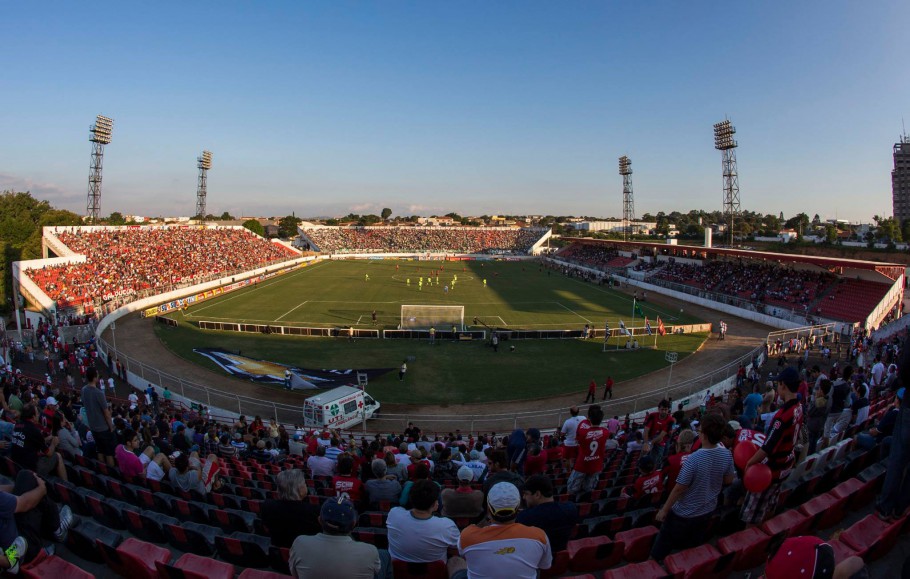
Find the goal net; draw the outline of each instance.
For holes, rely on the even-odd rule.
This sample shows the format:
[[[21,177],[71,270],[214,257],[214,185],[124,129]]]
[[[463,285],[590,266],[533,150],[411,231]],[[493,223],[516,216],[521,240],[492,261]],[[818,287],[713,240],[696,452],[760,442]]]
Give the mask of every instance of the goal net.
[[[401,316],[400,329],[427,329],[434,327],[438,330],[450,330],[453,325],[461,332],[464,328],[464,306],[418,305],[401,305]]]

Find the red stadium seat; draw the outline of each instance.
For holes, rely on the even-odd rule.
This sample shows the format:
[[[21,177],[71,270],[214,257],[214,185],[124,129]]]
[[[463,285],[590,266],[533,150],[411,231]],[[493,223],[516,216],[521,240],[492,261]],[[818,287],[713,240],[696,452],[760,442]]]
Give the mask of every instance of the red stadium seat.
[[[625,543],[624,559],[629,562],[641,562],[648,559],[651,549],[659,532],[657,528],[652,525],[620,532],[615,535],[615,540]]]
[[[246,569],[239,575],[238,579],[292,579],[292,576],[276,572],[254,569]]]
[[[608,570],[603,574],[603,579],[668,579],[673,576],[669,573],[654,560],[649,560],[643,562],[631,564]]]
[[[791,509],[780,514],[766,521],[761,527],[764,532],[773,536],[778,534],[784,532],[790,537],[800,536],[808,534],[810,528],[813,520],[809,517],[795,509]]]
[[[856,510],[863,507],[871,502],[876,493],[875,486],[875,481],[864,482],[856,478],[852,478],[839,484],[831,490],[831,494],[839,498],[847,498],[846,508],[850,510]]]
[[[664,563],[668,571],[677,579],[721,579],[726,578],[732,567],[735,553],[720,554],[712,545],[702,545],[672,554],[665,558]]]
[[[798,508],[799,510],[813,520],[813,526],[822,529],[828,528],[836,524],[842,520],[845,514],[845,506],[847,501],[847,497],[839,498],[830,493],[826,493],[811,499]]]
[[[32,566],[25,566],[20,569],[22,576],[31,579],[92,579],[94,576],[75,565],[56,556],[49,556],[43,558],[38,562]]]
[[[156,562],[168,563],[172,557],[169,550],[135,538],[128,538],[118,546],[114,548],[99,540],[97,544],[100,551],[104,557],[106,564],[116,573],[124,577],[134,577],[138,579],[156,579],[158,575]]]
[[[875,514],[870,514],[847,529],[838,538],[867,562],[876,560],[891,550],[895,543],[901,529],[905,523],[905,518],[890,524],[880,519]]]
[[[618,564],[622,559],[624,551],[624,543],[612,541],[609,537],[603,536],[568,541],[567,549],[570,559],[569,568],[573,571],[582,571],[580,572],[603,570]]]
[[[182,556],[172,565],[156,561],[159,579],[233,579],[235,572],[234,565],[209,558],[187,553]]]
[[[764,563],[767,557],[767,549],[773,538],[758,528],[752,527],[722,538],[718,541],[717,546],[721,553],[735,553],[733,564],[733,569],[739,571],[756,567]]]

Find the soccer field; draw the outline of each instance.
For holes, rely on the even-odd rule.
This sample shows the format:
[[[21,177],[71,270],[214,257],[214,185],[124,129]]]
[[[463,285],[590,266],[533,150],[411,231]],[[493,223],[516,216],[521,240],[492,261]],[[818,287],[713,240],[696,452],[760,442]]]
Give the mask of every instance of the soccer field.
[[[614,330],[621,319],[632,328],[632,299],[624,293],[542,270],[535,262],[434,262],[365,260],[361,261],[325,261],[169,315],[180,323],[177,328],[155,324],[156,335],[176,354],[218,372],[224,372],[208,359],[192,351],[197,347],[218,347],[277,363],[313,368],[397,368],[403,359],[410,358],[406,382],[400,383],[394,370],[370,383],[368,390],[383,403],[448,404],[536,398],[583,391],[593,377],[601,387],[608,374],[619,382],[665,367],[665,350],[679,351],[680,359],[698,349],[706,334],[667,335],[657,338],[657,349],[651,349],[652,337],[638,337],[643,348],[635,352],[615,351],[620,338],[614,337],[605,353],[602,340],[517,340],[504,343],[496,354],[487,343],[443,341],[432,347],[426,340],[402,340],[311,338],[201,330],[192,323],[201,320],[291,325],[372,328],[371,311],[377,311],[377,328],[397,328],[402,304],[464,305],[467,329],[483,329],[472,325],[474,316],[493,327],[516,329],[582,329],[586,323],[601,329],[606,320]],[[645,303],[641,306],[655,328],[658,314],[666,324],[701,322],[685,313]],[[442,264],[439,283],[420,288],[417,280]],[[456,285],[445,294],[443,287],[457,275]],[[640,317],[633,326],[643,326]]]
[[[475,318],[489,326],[516,329],[582,329],[586,323],[599,330],[607,321],[614,330],[621,320],[632,327],[632,298],[620,292],[567,277],[539,267],[538,263],[498,262],[456,262],[360,260],[356,261],[325,261],[189,309],[186,318],[192,320],[231,321],[309,326],[373,327],[371,312],[376,311],[378,328],[398,328],[402,304],[464,305],[466,326]],[[700,322],[686,314],[641,303],[642,310],[655,327],[658,316],[667,324]],[[639,316],[636,326],[644,325]],[[438,273],[428,282],[433,270]]]

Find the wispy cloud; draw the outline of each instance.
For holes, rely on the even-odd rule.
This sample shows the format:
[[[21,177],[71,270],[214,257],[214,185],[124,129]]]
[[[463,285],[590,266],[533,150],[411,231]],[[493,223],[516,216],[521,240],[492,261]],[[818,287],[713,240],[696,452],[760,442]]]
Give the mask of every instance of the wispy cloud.
[[[69,190],[50,182],[37,181],[32,179],[8,173],[0,172],[0,190],[4,191],[9,190],[16,192],[30,192],[35,199],[48,201],[53,206],[60,208],[71,208],[76,206],[85,193]]]

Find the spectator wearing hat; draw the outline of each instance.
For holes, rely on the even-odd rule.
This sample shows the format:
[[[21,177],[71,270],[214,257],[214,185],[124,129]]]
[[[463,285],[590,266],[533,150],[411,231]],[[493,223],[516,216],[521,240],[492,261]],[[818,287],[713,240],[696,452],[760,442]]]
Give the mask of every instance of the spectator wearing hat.
[[[578,521],[578,514],[576,505],[571,502],[556,502],[553,497],[553,487],[552,482],[548,476],[540,474],[528,477],[522,494],[525,504],[528,508],[520,512],[517,518],[518,523],[543,529],[549,539],[552,551],[557,552],[565,549],[572,531]]]
[[[385,501],[398,502],[402,489],[402,485],[394,474],[388,474],[388,467],[385,460],[376,458],[370,464],[372,472],[375,478],[370,479],[365,483],[365,487],[369,500],[370,507],[378,506],[381,501]]]
[[[289,565],[292,575],[299,579],[372,579],[386,576],[390,565],[387,561],[388,552],[383,559],[376,547],[370,544],[354,541],[350,535],[358,520],[358,514],[352,502],[344,497],[334,497],[325,501],[321,508],[319,518],[321,532],[315,535],[301,535],[296,538],[291,547],[289,557]]]
[[[866,568],[862,558],[854,556],[849,557],[836,564],[834,550],[831,545],[814,536],[799,536],[785,539],[776,550],[772,550],[764,575],[767,579],[792,579],[796,577],[808,579],[844,579],[869,576],[866,574],[858,575]]]
[[[748,492],[741,513],[742,520],[748,524],[760,524],[776,510],[780,489],[783,482],[789,475],[795,462],[795,445],[799,435],[799,431],[803,426],[803,408],[797,397],[800,381],[797,369],[788,367],[778,375],[777,394],[783,402],[773,417],[764,444],[750,459],[745,466],[744,471],[754,464],[766,463],[772,473],[772,482],[768,488],[758,493]]]
[[[266,499],[262,504],[260,516],[263,523],[268,530],[273,545],[284,548],[289,548],[296,538],[301,535],[314,535],[320,532],[319,515],[318,508],[305,500],[308,492],[304,472],[299,469],[282,470],[277,476],[278,499]]]
[[[469,460],[463,462],[455,461],[459,466],[459,467],[464,466],[468,467],[473,473],[475,481],[480,481],[487,469],[487,465],[482,460],[483,454],[478,450],[473,450],[466,454]]]
[[[521,499],[520,491],[513,483],[501,482],[491,486],[486,500],[491,523],[482,525],[471,525],[462,532],[458,544],[459,554],[465,559],[464,564],[454,557],[449,563],[450,578],[455,579],[465,579],[469,577],[508,577],[518,579],[537,579],[539,570],[551,568],[552,552],[549,540],[544,530],[516,522]]]
[[[442,504],[442,515],[453,518],[465,517],[470,518],[478,517],[483,514],[483,491],[472,489],[472,483],[474,479],[474,472],[468,465],[463,465],[457,470],[458,487],[454,489],[444,489],[441,494]]]
[[[723,485],[731,484],[735,474],[732,456],[729,450],[719,444],[726,424],[720,414],[706,414],[700,424],[699,438],[702,446],[690,455],[682,464],[674,486],[667,500],[656,516],[657,520],[663,523],[659,534],[652,548],[651,556],[660,562],[672,549],[701,544],[708,521],[716,510]]]
[[[410,562],[431,562],[447,559],[447,550],[458,546],[459,530],[452,519],[444,517],[434,517],[440,493],[438,485],[432,481],[425,479],[415,482],[410,491],[410,509],[395,507],[389,512],[386,525],[388,530],[389,552],[392,559]]]

